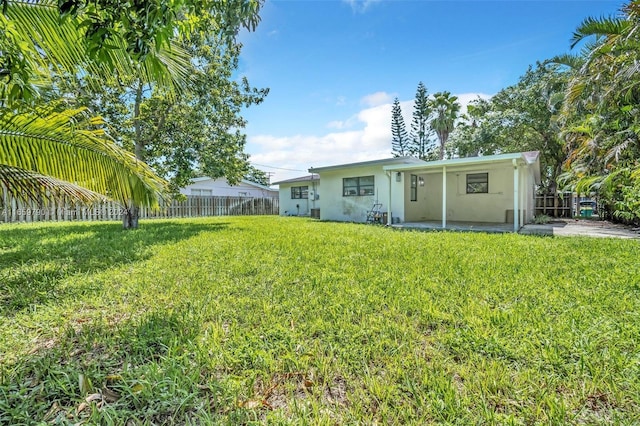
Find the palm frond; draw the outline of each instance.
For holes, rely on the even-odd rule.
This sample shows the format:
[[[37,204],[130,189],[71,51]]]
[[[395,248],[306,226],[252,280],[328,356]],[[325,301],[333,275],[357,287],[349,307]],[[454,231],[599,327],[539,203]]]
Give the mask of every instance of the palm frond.
[[[581,56],[569,54],[562,54],[564,55],[559,55],[552,58],[544,62],[545,65],[560,65],[565,66],[573,70],[580,69],[584,63],[584,59]]]
[[[16,114],[10,113],[0,114],[0,164],[44,175],[86,188],[121,202],[132,201],[136,204],[157,207],[166,192],[166,182],[155,175],[145,163],[139,161],[130,153],[120,148],[112,141],[108,139],[100,128],[101,120],[87,115],[85,108],[60,112],[52,112],[51,107],[42,107],[33,112]]]
[[[583,81],[578,79],[573,79],[570,83],[567,88],[566,101],[567,106],[571,105],[577,102],[577,101],[582,95],[585,89],[586,85]]]
[[[598,38],[603,37],[613,38],[622,34],[629,25],[629,22],[621,18],[609,17],[599,17],[601,18],[587,17],[576,29],[573,34],[570,47],[573,48],[584,39],[594,36]]]
[[[590,176],[588,177],[584,177],[578,180],[575,184],[575,191],[578,193],[588,193],[593,192],[598,190],[602,184],[604,177],[602,176]]]
[[[619,143],[607,150],[604,156],[603,160],[606,165],[614,159],[617,163],[622,154],[628,147],[630,143],[629,138]]]
[[[91,204],[105,200],[107,198],[102,195],[77,185],[37,173],[23,169],[0,164],[0,187],[4,187],[12,196],[26,202],[30,201],[47,203],[64,198],[85,204]]]

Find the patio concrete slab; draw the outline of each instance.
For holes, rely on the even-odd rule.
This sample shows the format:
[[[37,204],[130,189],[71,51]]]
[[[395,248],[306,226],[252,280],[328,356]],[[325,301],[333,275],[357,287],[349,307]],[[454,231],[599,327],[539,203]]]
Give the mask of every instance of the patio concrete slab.
[[[464,222],[452,221],[454,222],[448,222],[445,231],[474,232],[497,233],[504,233],[513,232],[513,224],[503,223]],[[441,231],[443,230],[441,221],[422,221],[420,222],[408,222],[390,225],[394,228],[414,230],[420,230]]]

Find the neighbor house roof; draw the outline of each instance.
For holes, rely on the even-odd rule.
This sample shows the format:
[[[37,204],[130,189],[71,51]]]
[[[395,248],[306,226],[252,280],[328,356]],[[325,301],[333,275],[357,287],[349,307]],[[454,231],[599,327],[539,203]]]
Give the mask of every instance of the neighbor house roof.
[[[300,177],[284,180],[272,183],[276,185],[287,183],[310,182],[311,181],[319,180],[319,175],[317,174],[310,174],[312,175],[308,175]]]
[[[375,165],[386,166],[397,165],[401,166],[406,165],[408,166],[413,165],[424,165],[428,163],[415,157],[395,157],[393,158],[389,158],[369,161],[336,165],[333,166],[317,167],[309,169],[310,172],[322,172],[331,171],[348,168],[371,166],[377,166]]]
[[[539,155],[539,151],[529,151],[531,152],[512,153],[474,157],[470,157],[424,162],[421,164],[394,164],[382,166],[385,171],[406,171],[432,169],[439,169],[444,166],[451,167],[463,167],[469,165],[475,165],[495,163],[515,160],[523,162],[529,165],[534,165],[536,182],[540,182],[540,172],[538,159]]]

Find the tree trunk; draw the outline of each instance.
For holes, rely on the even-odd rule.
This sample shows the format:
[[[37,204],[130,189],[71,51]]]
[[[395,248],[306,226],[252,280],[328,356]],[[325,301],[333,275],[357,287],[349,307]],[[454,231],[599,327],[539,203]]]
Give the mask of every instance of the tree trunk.
[[[444,133],[439,133],[438,135],[440,143],[439,161],[444,159],[446,140],[447,142],[448,137],[449,136]]]
[[[134,126],[134,132],[135,141],[134,139],[135,148],[134,146],[135,156],[138,160],[145,161],[145,144],[142,138],[142,132],[140,120],[140,107],[142,102],[143,90],[143,83],[140,78],[136,91],[133,120]]]
[[[135,144],[134,149],[135,156],[139,161],[144,161],[145,153],[145,145],[142,136],[142,132],[140,120],[140,107],[142,102],[144,85],[142,79],[139,79],[136,91],[133,120],[135,137],[134,144]],[[137,229],[139,221],[139,208],[130,200],[127,205],[122,214],[123,224],[123,229]]]
[[[122,216],[123,222],[123,229],[127,230],[130,229],[138,229],[139,213],[139,208],[133,205],[124,209]]]

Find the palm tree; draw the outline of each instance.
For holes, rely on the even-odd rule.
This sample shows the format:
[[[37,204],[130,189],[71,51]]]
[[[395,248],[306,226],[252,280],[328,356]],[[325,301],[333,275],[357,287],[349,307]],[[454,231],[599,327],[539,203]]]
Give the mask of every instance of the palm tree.
[[[444,160],[445,146],[450,134],[454,130],[454,125],[460,111],[460,105],[457,101],[457,96],[452,96],[450,92],[447,91],[435,93],[430,101],[431,106],[434,116],[431,121],[430,126],[437,134],[440,144],[439,159]]]
[[[188,77],[188,56],[176,46],[151,52],[139,61],[127,53],[123,40],[111,40],[109,46],[101,51],[98,59],[89,55],[90,46],[86,43],[81,17],[68,17],[61,20],[56,1],[44,0],[27,2],[6,2],[4,11],[0,16],[0,30],[4,32],[0,40],[0,78],[2,82],[0,97],[0,185],[17,197],[24,199],[49,199],[64,195],[86,203],[107,197],[127,206],[142,206],[157,207],[166,192],[166,183],[151,171],[148,166],[118,146],[104,134],[102,121],[83,108],[65,110],[62,101],[42,105],[39,99],[40,93],[52,86],[52,75],[84,75],[89,84],[99,85],[102,79],[115,74],[137,76],[145,81],[152,82],[172,93],[184,85]]]

